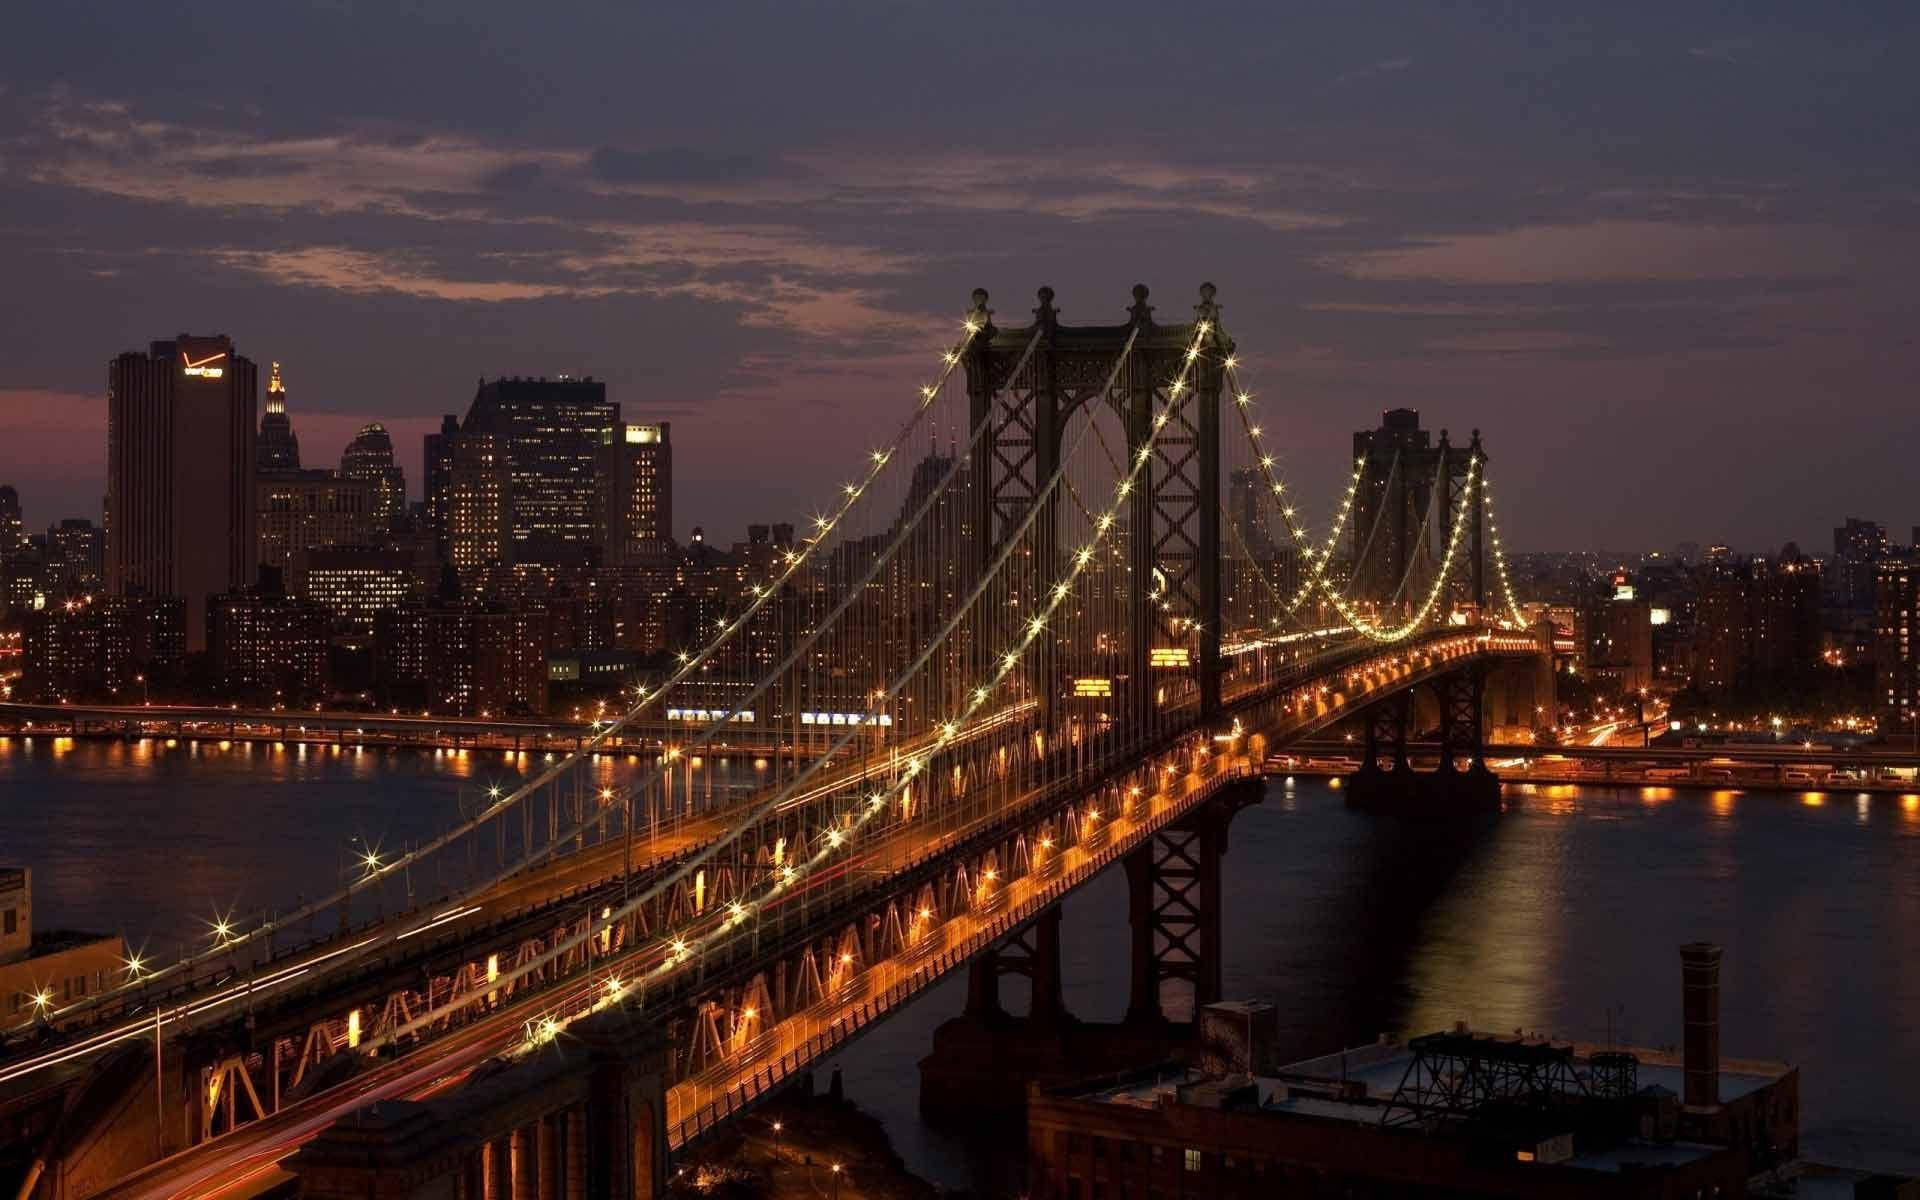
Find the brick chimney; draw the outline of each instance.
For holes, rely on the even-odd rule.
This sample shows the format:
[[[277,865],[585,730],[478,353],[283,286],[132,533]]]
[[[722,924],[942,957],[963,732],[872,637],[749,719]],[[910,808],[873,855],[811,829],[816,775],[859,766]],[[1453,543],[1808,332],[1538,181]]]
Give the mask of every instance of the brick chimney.
[[[1684,1104],[1689,1108],[1717,1106],[1720,1050],[1720,963],[1722,948],[1716,944],[1697,942],[1681,946],[1684,1038]]]

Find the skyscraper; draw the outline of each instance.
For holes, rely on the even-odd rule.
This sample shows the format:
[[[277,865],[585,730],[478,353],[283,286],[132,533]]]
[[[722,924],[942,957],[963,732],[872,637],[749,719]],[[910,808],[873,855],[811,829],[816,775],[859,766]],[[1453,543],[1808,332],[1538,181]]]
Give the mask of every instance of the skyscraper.
[[[1920,563],[1904,559],[1886,559],[1877,564],[1875,605],[1873,625],[1873,653],[1875,672],[1875,707],[1880,715],[1880,729],[1883,735],[1914,737],[1920,728],[1920,624]]]
[[[1833,530],[1835,567],[1829,585],[1832,600],[1839,609],[1860,614],[1871,609],[1875,602],[1875,571],[1877,562],[1890,554],[1891,548],[1887,529],[1881,523],[1848,517],[1843,525]]]
[[[364,425],[342,453],[340,473],[344,478],[368,482],[374,489],[374,522],[379,529],[392,529],[406,507],[406,490],[403,470],[395,461],[391,437],[379,422]]]
[[[511,479],[509,501],[513,562],[558,562],[584,559],[597,542],[600,506],[599,465],[603,449],[610,444],[620,423],[619,405],[607,399],[605,382],[563,376],[557,379],[503,379],[481,383],[462,426],[466,433],[490,433],[501,439]]]
[[[661,555],[672,542],[672,452],[669,423],[651,424],[621,424],[615,435],[603,448],[599,474],[601,493],[596,539],[603,549],[605,562],[614,566]]]
[[[256,451],[256,465],[261,470],[297,470],[300,466],[299,448],[286,407],[286,395],[280,372],[280,362],[271,363],[264,414],[261,419]]]
[[[0,485],[0,559],[19,550],[25,542],[23,514],[17,490],[12,485]]]
[[[148,353],[125,352],[110,362],[108,406],[107,587],[117,594],[179,595],[186,601],[189,650],[205,649],[208,598],[252,583],[256,556],[253,480],[256,444],[257,371],[253,362],[236,354],[229,337],[184,335],[151,343]]]

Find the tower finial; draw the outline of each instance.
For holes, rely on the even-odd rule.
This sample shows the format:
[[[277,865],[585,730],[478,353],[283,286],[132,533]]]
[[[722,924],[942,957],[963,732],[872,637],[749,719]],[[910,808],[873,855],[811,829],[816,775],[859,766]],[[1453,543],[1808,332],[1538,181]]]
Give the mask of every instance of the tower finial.
[[[270,378],[268,384],[268,391],[276,393],[284,391],[280,373],[280,364],[277,360],[271,363]]]

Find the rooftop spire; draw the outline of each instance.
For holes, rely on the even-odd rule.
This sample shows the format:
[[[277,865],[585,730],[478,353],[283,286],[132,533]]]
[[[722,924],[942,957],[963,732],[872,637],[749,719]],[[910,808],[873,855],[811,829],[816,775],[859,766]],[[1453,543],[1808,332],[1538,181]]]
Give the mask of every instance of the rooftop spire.
[[[270,376],[267,387],[268,395],[266,411],[274,415],[285,411],[284,388],[280,374],[280,362],[274,361],[271,365]]]

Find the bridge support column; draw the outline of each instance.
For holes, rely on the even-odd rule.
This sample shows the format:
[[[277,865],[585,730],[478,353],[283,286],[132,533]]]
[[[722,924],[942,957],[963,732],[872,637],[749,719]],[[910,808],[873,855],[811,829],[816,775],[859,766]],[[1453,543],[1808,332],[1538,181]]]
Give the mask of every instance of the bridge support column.
[[[1229,787],[1177,824],[1169,827],[1123,859],[1129,883],[1129,914],[1132,927],[1132,973],[1127,1024],[1157,1026],[1167,1023],[1161,985],[1172,979],[1190,984],[1193,1010],[1222,999],[1224,953],[1221,900],[1221,861],[1227,849],[1229,824],[1239,809],[1259,800],[1264,793],[1259,782]]]
[[[1362,715],[1365,727],[1364,757],[1359,770],[1348,778],[1347,802],[1357,807],[1391,809],[1411,803],[1415,795],[1416,779],[1407,756],[1407,733],[1412,720],[1412,691],[1403,691],[1368,708]],[[1391,750],[1391,769],[1382,769],[1378,762],[1382,753]]]
[[[1483,733],[1486,669],[1477,663],[1441,677],[1435,685],[1440,697],[1440,760],[1437,769],[1423,781],[1423,806],[1457,810],[1480,811],[1498,809],[1500,801],[1499,782],[1485,763]],[[1459,769],[1458,760],[1464,757],[1469,761],[1466,770]]]

